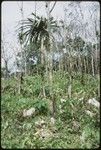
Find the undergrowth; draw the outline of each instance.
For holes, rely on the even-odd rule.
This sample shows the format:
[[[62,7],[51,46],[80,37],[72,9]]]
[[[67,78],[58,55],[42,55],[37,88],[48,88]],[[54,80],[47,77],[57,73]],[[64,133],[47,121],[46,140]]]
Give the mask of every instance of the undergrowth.
[[[43,117],[45,121],[49,124],[51,116],[50,111],[49,102],[51,99],[49,93],[49,85],[46,80],[42,80],[41,76],[34,76],[30,77],[30,76],[25,77],[23,85],[22,94],[19,95],[17,92],[14,95],[14,88],[17,90],[17,81],[13,78],[6,81],[2,81],[2,85],[8,88],[2,92],[1,103],[1,116],[2,120],[1,133],[1,142],[2,148],[59,148],[84,148],[82,149],[90,148],[98,148],[100,143],[100,133],[99,116],[100,114],[98,109],[93,106],[89,106],[87,102],[89,98],[94,98],[98,100],[98,87],[99,81],[95,78],[89,75],[85,75],[85,83],[86,84],[82,85],[79,79],[79,75],[74,76],[72,83],[72,96],[70,99],[68,96],[67,91],[69,80],[68,74],[63,75],[55,72],[53,76],[53,85],[52,89],[56,96],[56,120],[55,124],[56,130],[55,136],[51,138],[45,140],[35,137],[36,128],[35,123],[39,118]],[[34,106],[38,111],[37,115],[29,118],[22,118],[22,111],[25,109],[29,109]],[[41,96],[42,90],[42,85],[44,85],[46,96],[45,98]],[[94,113],[94,117],[91,117],[84,111],[88,110]],[[65,101],[61,103],[61,99],[65,99]]]

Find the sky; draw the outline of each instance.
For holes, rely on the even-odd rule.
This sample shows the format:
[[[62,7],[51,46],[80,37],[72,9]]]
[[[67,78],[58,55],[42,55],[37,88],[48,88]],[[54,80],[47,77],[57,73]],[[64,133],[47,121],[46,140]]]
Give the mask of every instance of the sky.
[[[3,37],[4,41],[8,42],[11,46],[10,47],[14,47],[14,45],[17,49],[19,48],[17,38],[16,32],[15,31],[17,28],[18,23],[21,19],[21,12],[20,10],[22,2],[17,1],[11,2],[13,1],[4,1],[3,0],[2,5],[1,9],[2,7],[1,22],[2,20],[1,25],[2,33],[1,33]],[[29,18],[27,17],[31,17],[31,13],[35,11],[35,0],[34,2],[30,1],[26,1],[24,2],[23,3],[24,19]],[[63,7],[61,7],[61,1],[60,3],[59,1],[56,5],[56,9],[53,10],[52,14],[56,19],[60,18],[62,19],[64,14],[63,13]],[[36,4],[37,15],[44,16],[46,16],[45,6],[45,2],[43,1],[44,2],[40,1],[37,1]],[[11,53],[11,48],[9,50],[7,45],[7,55],[10,55]],[[12,61],[13,63],[12,58],[10,62],[9,63],[11,67],[13,64]],[[53,6],[54,2],[51,2],[51,6]],[[2,65],[4,65],[4,61],[2,59]],[[64,2],[62,2],[62,4],[64,4]],[[12,50],[13,52],[13,49]],[[12,62],[12,65],[11,64]]]
[[[9,2],[6,1],[2,2],[2,27],[3,29],[1,30],[5,30],[6,27],[6,30],[11,31],[13,31],[14,28],[18,22],[18,20],[19,22],[21,18],[21,14],[20,10],[21,6],[21,1],[19,2],[17,1],[13,2]],[[32,1],[26,2],[27,1],[23,2],[24,20],[25,18],[26,20],[26,18],[31,16],[30,14],[35,11],[35,2],[30,2]],[[59,18],[63,18],[63,7],[61,7],[61,3],[61,2],[57,2],[56,7],[57,8],[53,10],[52,14],[56,19]],[[38,1],[40,2],[36,2],[37,14],[38,15],[43,15],[43,16],[45,15],[46,16],[45,6],[45,2],[44,1],[42,2]],[[51,2],[52,4],[50,5],[53,5],[53,2]],[[62,2],[62,4],[64,4],[64,2]]]
[[[20,2],[18,1],[13,1],[15,2],[9,1],[3,1],[2,4],[2,33],[6,34],[6,38],[8,38],[8,40],[11,40],[13,36],[13,40],[17,41],[16,40],[15,31],[16,30],[16,26],[21,19],[21,14],[20,10],[21,6],[21,0]],[[69,2],[59,1],[56,4],[56,5],[52,12],[52,16],[54,16],[54,18],[59,19],[63,19],[64,17],[64,7],[68,6]],[[24,1],[23,4],[24,15],[24,19],[28,18],[26,17],[31,17],[31,15],[30,14],[35,11],[35,0],[34,2],[30,1]],[[41,15],[46,16],[45,3],[45,1],[41,2],[43,1],[37,1],[36,3],[37,15]],[[93,4],[93,2],[82,2],[81,7],[82,5],[82,9],[84,13],[85,19],[89,19],[89,13],[87,7],[91,5],[89,4]],[[51,2],[51,6],[52,6],[54,2]]]
[[[16,32],[15,31],[17,28],[18,23],[21,19],[21,13],[20,9],[21,7],[22,1],[3,1],[1,7],[2,8],[1,15],[1,26],[2,31],[1,33],[4,38],[4,41],[8,42],[11,46],[9,47],[16,47],[17,49],[19,48],[17,38]],[[28,19],[26,18],[31,17],[31,13],[35,11],[35,3],[36,5],[36,11],[37,15],[44,16],[46,16],[45,3],[45,1],[36,1],[38,2],[32,1],[24,1],[23,3],[24,19]],[[56,19],[61,20],[59,19],[64,19],[64,8],[68,8],[68,4],[71,2],[61,1],[57,1],[55,7],[53,10],[51,15]],[[82,11],[83,9],[84,17],[85,21],[89,20],[89,13],[88,9],[89,7],[93,7],[94,3],[95,4],[99,2],[82,2],[81,5]],[[92,24],[89,24],[89,28],[88,26],[89,31],[91,30],[92,33],[93,28]],[[13,48],[8,48],[7,49],[7,50],[9,54],[11,53],[11,49],[12,49],[13,52]],[[51,1],[51,7],[53,6],[54,2],[55,1]],[[100,11],[99,13],[98,11],[98,19],[99,17]],[[68,17],[67,20],[69,20]],[[12,60],[11,61],[12,63]],[[2,62],[3,64],[3,61]]]

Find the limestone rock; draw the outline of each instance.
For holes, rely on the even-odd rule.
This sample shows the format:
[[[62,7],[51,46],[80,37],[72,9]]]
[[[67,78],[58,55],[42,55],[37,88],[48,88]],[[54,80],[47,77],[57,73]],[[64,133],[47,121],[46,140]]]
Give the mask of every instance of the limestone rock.
[[[45,127],[46,123],[44,120],[39,120],[35,122],[35,126],[39,128]]]
[[[51,118],[51,124],[54,125],[55,124],[55,120],[52,116]]]
[[[95,105],[94,106],[99,108],[100,107],[100,103],[94,98],[90,99],[88,101],[89,104]]]
[[[85,111],[86,113],[87,114],[91,117],[95,116],[94,115],[91,111],[87,110]]]
[[[61,100],[60,98],[61,103],[66,102],[66,100],[61,98]]]
[[[31,117],[34,113],[35,115],[35,108],[31,108],[28,110],[24,109],[23,112],[23,117]]]

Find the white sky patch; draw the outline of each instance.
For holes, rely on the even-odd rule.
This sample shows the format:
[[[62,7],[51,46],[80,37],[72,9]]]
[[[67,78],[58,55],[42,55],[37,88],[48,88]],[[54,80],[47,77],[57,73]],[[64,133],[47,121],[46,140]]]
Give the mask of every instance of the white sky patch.
[[[15,48],[17,52],[18,50],[18,48],[17,48],[19,44],[18,43],[17,36],[15,30],[18,28],[16,27],[18,23],[21,19],[21,12],[20,10],[22,1],[4,1],[1,6],[2,6],[1,20],[2,34],[1,32],[2,36],[4,33],[7,42],[11,43]],[[99,13],[95,14],[95,18],[97,15],[97,19],[100,20],[100,10],[99,12],[100,6],[98,2],[82,2],[80,3],[82,10],[82,12],[84,16],[84,20],[83,20],[85,23],[89,21],[89,25],[88,23],[86,30],[88,31],[87,34],[90,33],[90,36],[86,35],[88,36],[87,40],[92,40],[91,36],[94,36],[93,29],[92,21],[90,24],[90,14],[89,10],[91,10],[91,13],[93,13],[91,9],[92,7],[93,9],[95,5],[98,5],[98,12]],[[36,13],[37,15],[46,17],[45,1],[36,1],[38,2],[32,1],[24,1],[23,4],[24,15],[24,19],[27,19],[28,17],[32,17],[31,14],[33,12],[35,12],[35,3],[36,5]],[[61,1],[57,1],[54,9],[53,10],[51,14],[54,18],[59,20],[62,19],[64,20],[64,9],[66,8],[69,9],[68,4],[71,2]],[[50,7],[52,8],[52,7],[54,3],[52,0]],[[65,18],[67,21],[68,23],[69,21],[68,16],[67,18]],[[12,54],[13,50],[13,49],[11,49],[10,51]],[[81,19],[82,21],[82,16]],[[75,0],[74,2],[76,2]],[[70,9],[69,11],[71,11]],[[74,11],[73,9],[72,11]]]

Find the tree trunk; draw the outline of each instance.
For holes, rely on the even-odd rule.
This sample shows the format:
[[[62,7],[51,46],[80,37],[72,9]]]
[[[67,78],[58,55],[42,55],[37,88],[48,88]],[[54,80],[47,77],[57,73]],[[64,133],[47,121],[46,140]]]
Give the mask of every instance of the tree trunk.
[[[94,64],[93,55],[91,59],[92,71],[92,75],[94,76],[95,75],[94,70]]]
[[[8,63],[9,62],[5,61],[5,67],[6,73],[5,74],[5,78],[8,78]]]
[[[51,54],[52,50],[52,40],[50,36],[51,32],[50,23],[50,2],[47,1],[46,4],[47,7],[46,8],[47,13],[48,27],[47,26],[48,30],[48,31],[50,39],[49,38],[50,42],[49,45],[50,43],[49,50],[49,75],[50,89],[50,96],[52,93],[52,55],[51,57],[52,53]]]
[[[40,48],[41,54],[41,64],[44,65],[44,38],[42,38],[41,43],[41,50]]]
[[[48,27],[47,26],[48,30],[50,39],[50,43],[48,44],[50,44],[49,51],[50,54],[49,57],[50,55],[49,60],[49,76],[50,90],[50,95],[52,98],[52,106],[54,111],[54,99],[52,91],[52,72],[53,68],[52,63],[52,48],[53,44],[52,46],[52,40],[50,36],[51,32],[50,23],[50,2],[47,1],[46,4],[46,12],[47,10],[46,14],[47,12]],[[53,113],[54,113],[54,112],[53,111]]]
[[[72,94],[71,95],[72,91],[72,67],[71,56],[69,56],[70,63],[69,74],[69,80],[68,93],[68,97],[71,98]]]
[[[82,85],[84,85],[84,63],[83,56],[81,56],[81,61],[82,67],[81,65],[82,69],[81,67],[82,72],[81,81]]]
[[[21,54],[21,64],[20,69],[21,67],[20,74],[18,77],[19,78],[18,87],[18,93],[21,94],[21,83],[22,69],[23,69],[22,66],[22,60],[23,56],[22,58],[23,53],[22,55],[23,49],[23,38],[20,42]],[[22,1],[21,8],[21,16],[22,22],[22,26],[21,35],[23,32],[23,3]]]

